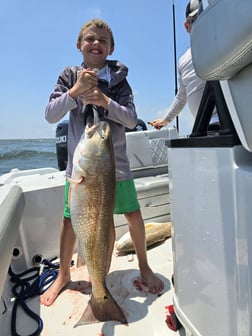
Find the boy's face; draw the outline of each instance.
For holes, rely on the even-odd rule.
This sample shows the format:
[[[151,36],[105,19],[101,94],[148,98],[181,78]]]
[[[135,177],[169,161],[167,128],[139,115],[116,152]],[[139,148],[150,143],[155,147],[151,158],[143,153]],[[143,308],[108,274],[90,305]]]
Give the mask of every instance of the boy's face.
[[[83,32],[83,36],[81,41],[77,43],[77,47],[83,55],[84,62],[87,67],[91,68],[96,68],[100,69],[100,68],[104,67],[107,57],[113,53],[114,49],[111,45],[111,37],[109,33],[105,29],[94,26],[91,26],[86,28]]]

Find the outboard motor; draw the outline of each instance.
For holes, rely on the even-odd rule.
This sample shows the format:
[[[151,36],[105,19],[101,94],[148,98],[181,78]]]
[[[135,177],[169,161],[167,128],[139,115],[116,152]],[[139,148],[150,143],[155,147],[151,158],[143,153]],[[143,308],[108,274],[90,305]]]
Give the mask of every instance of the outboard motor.
[[[142,131],[148,130],[147,129],[147,127],[145,123],[142,119],[138,119],[137,124],[135,127],[136,128],[131,129],[127,128],[126,129],[125,128],[126,132]]]
[[[67,148],[68,128],[68,120],[64,120],[57,125],[56,132],[56,150],[58,166],[59,170],[62,171],[66,169],[67,161]]]

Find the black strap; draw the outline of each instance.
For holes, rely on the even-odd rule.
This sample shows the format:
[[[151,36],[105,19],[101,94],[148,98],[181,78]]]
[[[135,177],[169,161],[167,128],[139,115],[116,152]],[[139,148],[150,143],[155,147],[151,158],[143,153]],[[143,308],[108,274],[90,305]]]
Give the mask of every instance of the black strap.
[[[227,106],[223,94],[219,81],[207,81],[205,87],[199,107],[193,128],[192,132],[189,137],[195,137],[206,136],[209,129],[209,125],[212,114],[215,107],[216,108],[220,123],[220,130],[219,135],[226,135],[230,134],[237,135]]]

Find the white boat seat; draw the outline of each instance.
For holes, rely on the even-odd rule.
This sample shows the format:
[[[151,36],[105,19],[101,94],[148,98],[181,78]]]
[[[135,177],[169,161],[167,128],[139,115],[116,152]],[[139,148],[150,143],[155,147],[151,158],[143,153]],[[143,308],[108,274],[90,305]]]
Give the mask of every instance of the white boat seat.
[[[251,88],[252,76],[252,0],[217,0],[211,3],[203,11],[193,25],[191,36],[191,47],[194,67],[198,76],[205,80],[219,80],[233,122],[238,135],[242,144],[247,150],[252,151],[252,134],[251,130],[252,120],[252,114],[250,110],[252,94]]]
[[[156,130],[149,130],[145,131],[133,132],[126,133],[127,147],[127,155],[129,159],[130,163],[130,167],[134,178],[139,177],[153,176],[168,173],[168,161],[167,148],[164,142],[168,139],[175,138],[177,137],[177,132],[175,128],[166,128],[158,131]]]
[[[1,258],[0,269],[0,295],[2,295],[3,290],[9,267],[13,253],[13,249],[18,235],[20,222],[22,217],[25,204],[24,196],[20,187],[13,185],[2,185],[0,188],[0,211],[1,215],[0,222],[0,254]]]

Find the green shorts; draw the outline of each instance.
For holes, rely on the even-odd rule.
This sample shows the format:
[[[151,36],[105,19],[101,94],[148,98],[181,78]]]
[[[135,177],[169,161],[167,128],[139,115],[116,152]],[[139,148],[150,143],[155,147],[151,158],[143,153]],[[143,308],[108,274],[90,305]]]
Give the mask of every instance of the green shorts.
[[[135,187],[134,181],[131,179],[129,180],[121,181],[117,181],[116,184],[116,199],[114,211],[114,214],[123,214],[133,212],[140,209],[140,206],[137,197],[137,193]],[[70,215],[69,203],[68,199],[69,193],[69,188],[70,184],[68,180],[66,180],[66,182],[64,192],[64,217],[68,218],[72,217]]]

